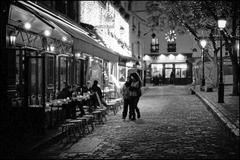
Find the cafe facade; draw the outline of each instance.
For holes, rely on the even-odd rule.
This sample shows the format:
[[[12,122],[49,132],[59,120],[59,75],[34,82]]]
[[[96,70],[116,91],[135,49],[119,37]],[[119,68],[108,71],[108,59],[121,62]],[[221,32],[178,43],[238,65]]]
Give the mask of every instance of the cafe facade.
[[[118,55],[102,45],[95,39],[91,37],[85,29],[50,11],[30,1],[18,1],[9,4],[9,11],[7,23],[5,24],[6,30],[5,55],[5,59],[8,64],[4,67],[7,71],[7,79],[5,106],[0,109],[9,114],[5,118],[14,122],[18,121],[19,126],[23,126],[28,121],[27,130],[33,130],[30,126],[35,127],[36,132],[43,131],[48,125],[46,119],[47,113],[50,109],[47,103],[55,99],[60,91],[67,85],[76,85],[83,86],[89,80],[98,80],[103,87],[104,80],[103,73],[107,63],[110,67],[116,65],[118,61]]]
[[[146,79],[147,83],[153,83],[154,76],[155,77],[161,77],[161,84],[170,84],[171,73],[173,74],[172,79],[173,77],[173,81],[172,84],[179,85],[184,85],[188,84],[192,82],[192,65],[189,60],[192,58],[192,53],[167,53],[169,54],[149,55],[145,55],[144,59],[146,63],[145,65],[146,71]]]

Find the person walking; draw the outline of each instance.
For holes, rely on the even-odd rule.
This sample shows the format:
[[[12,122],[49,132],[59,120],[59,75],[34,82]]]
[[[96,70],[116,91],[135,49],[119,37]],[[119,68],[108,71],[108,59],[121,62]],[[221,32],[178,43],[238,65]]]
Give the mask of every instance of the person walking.
[[[140,111],[138,107],[137,106],[139,99],[141,95],[141,82],[140,78],[138,74],[134,72],[135,73],[131,73],[130,76],[131,80],[131,84],[129,88],[130,102],[130,112],[129,119],[132,120],[136,120],[136,116],[135,111],[137,112],[137,118],[140,118]]]
[[[121,93],[123,96],[124,104],[123,106],[122,119],[126,120],[125,119],[127,115],[128,109],[128,108],[130,104],[130,102],[131,98],[130,100],[129,88],[131,84],[131,80],[129,76],[128,75],[127,80],[124,84],[122,88]],[[130,116],[130,111],[129,114]]]

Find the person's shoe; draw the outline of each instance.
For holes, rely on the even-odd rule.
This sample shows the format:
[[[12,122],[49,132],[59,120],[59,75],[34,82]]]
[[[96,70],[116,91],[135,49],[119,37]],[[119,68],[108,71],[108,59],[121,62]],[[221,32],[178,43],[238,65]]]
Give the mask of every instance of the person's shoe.
[[[141,116],[139,115],[141,114],[137,115],[138,120]]]
[[[134,121],[137,119],[135,118],[130,119],[133,121]]]

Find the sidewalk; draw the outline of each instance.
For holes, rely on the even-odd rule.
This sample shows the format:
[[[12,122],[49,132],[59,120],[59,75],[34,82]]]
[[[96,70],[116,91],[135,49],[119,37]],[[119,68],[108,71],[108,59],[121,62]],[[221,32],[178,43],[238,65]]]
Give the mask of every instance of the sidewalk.
[[[218,103],[218,91],[216,87],[215,89],[214,87],[213,92],[210,92],[200,91],[200,87],[199,85],[194,88],[196,89],[191,88],[192,91],[196,93],[196,97],[197,95],[213,112],[226,126],[238,139],[239,137],[239,97],[237,96],[231,96],[232,90],[232,85],[228,85],[224,86],[224,103]]]

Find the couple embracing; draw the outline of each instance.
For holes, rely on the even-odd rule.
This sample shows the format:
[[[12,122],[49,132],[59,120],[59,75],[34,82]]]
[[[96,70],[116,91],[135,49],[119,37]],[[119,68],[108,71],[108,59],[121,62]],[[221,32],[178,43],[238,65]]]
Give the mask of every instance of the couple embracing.
[[[140,111],[138,107],[137,107],[139,99],[141,95],[141,89],[142,83],[140,77],[137,72],[136,74],[135,72],[133,73],[131,73],[130,76],[127,77],[127,80],[123,86],[122,90],[123,100],[124,98],[124,103],[122,115],[122,119],[125,119],[127,115],[128,109],[128,105],[129,107],[129,119],[132,120],[136,120],[136,115],[137,113],[137,118],[140,118]]]

